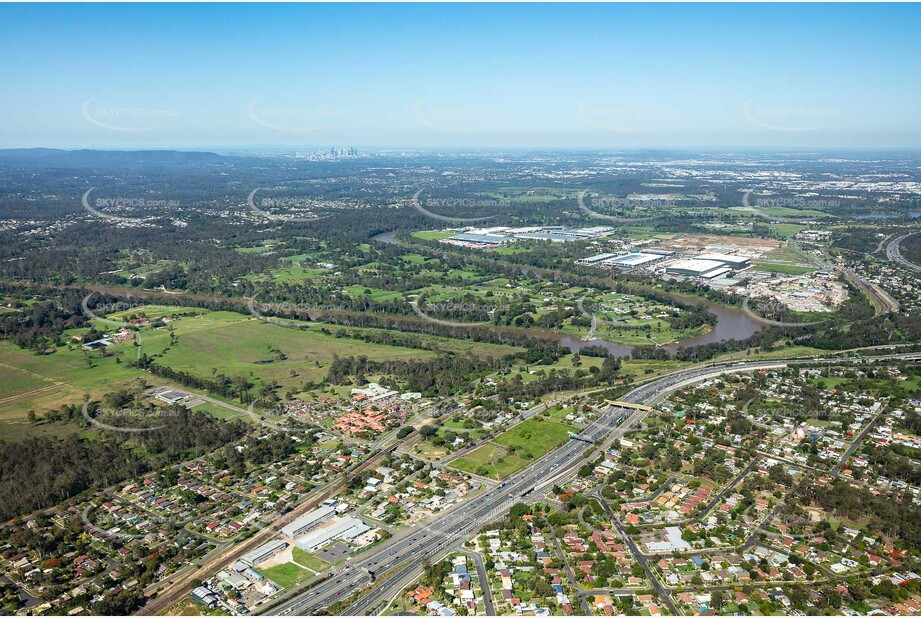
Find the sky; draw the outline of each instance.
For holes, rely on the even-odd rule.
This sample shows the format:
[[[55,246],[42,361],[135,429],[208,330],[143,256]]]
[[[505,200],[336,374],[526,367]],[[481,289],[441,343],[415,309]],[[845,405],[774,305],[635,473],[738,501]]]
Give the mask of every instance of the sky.
[[[576,148],[599,149],[707,147],[722,148],[921,148],[921,35],[921,5],[903,4],[105,4],[1,4],[0,9],[0,147],[241,149],[250,148]]]

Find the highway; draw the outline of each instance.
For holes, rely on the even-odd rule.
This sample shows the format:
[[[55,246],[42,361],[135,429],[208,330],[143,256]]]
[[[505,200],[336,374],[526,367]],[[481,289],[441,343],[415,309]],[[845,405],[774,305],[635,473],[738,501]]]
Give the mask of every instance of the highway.
[[[921,266],[910,261],[904,258],[901,253],[900,246],[903,241],[909,237],[919,233],[920,232],[913,232],[899,236],[886,245],[886,256],[889,260],[897,263],[904,267],[917,272],[921,272]]]
[[[392,538],[384,544],[334,570],[329,578],[291,599],[264,609],[274,614],[289,615],[313,615],[339,601],[348,599],[372,583],[372,574],[380,578],[373,587],[359,596],[341,613],[345,615],[373,615],[397,587],[405,585],[421,571],[424,557],[434,561],[446,554],[461,541],[473,535],[483,526],[505,515],[510,507],[538,489],[559,481],[575,472],[584,462],[583,454],[588,446],[584,441],[570,440],[525,469],[510,477],[499,486],[488,488],[484,493],[441,515],[436,522],[419,526]],[[624,402],[652,405],[664,399],[672,392],[688,385],[725,374],[781,368],[791,364],[812,363],[840,363],[843,359],[796,359],[746,362],[688,368],[639,386],[621,398]],[[650,413],[644,410],[631,410],[620,425],[615,424],[621,414],[602,414],[579,435],[603,447],[618,438]],[[921,353],[868,357],[883,360],[919,360]]]

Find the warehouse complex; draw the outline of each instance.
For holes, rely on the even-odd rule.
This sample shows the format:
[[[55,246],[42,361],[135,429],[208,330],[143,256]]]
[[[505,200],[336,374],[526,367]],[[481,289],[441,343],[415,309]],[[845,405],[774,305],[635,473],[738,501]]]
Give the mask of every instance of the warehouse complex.
[[[308,533],[321,525],[335,514],[335,509],[331,506],[326,505],[318,508],[305,515],[298,518],[291,523],[282,528],[282,533],[285,537],[294,538]]]
[[[604,253],[578,260],[576,263],[583,265],[607,267],[615,266],[620,268],[627,269],[648,266],[658,262],[673,254],[673,252],[656,250],[649,250],[647,251],[633,251],[619,254],[611,253]]]
[[[750,266],[751,258],[747,256],[727,253],[706,253],[695,256],[681,258],[668,262],[665,266],[665,274],[713,279]],[[576,264],[598,267],[629,269],[652,266],[675,256],[673,251],[645,249],[641,251],[633,251],[622,253],[603,253],[577,260]]]
[[[577,260],[577,264],[594,267],[628,269],[644,268],[655,266],[655,272],[667,276],[693,277],[708,280],[726,279],[736,272],[748,268],[751,264],[751,256],[735,253],[733,248],[722,252],[719,247],[708,247],[707,251],[694,255],[676,255],[676,251],[648,248],[617,253],[602,253]]]
[[[601,226],[574,229],[561,226],[541,226],[521,228],[502,227],[486,228],[469,228],[441,241],[448,244],[453,244],[475,248],[486,248],[495,247],[521,240],[534,240],[554,242],[568,242],[580,240],[589,240],[603,237],[613,232],[613,228]]]
[[[257,548],[249,552],[240,558],[240,562],[248,566],[254,566],[269,559],[287,548],[289,544],[280,540],[272,540]]]
[[[692,258],[674,261],[666,267],[666,273],[672,275],[676,275],[696,277],[710,279],[726,274],[732,269],[721,262],[710,260]]]
[[[706,253],[690,258],[677,260],[667,265],[665,274],[696,277],[706,279],[713,279],[730,274],[733,271],[741,270],[751,265],[751,259],[747,256],[725,253]]]
[[[307,552],[313,552],[335,540],[353,540],[372,529],[359,519],[351,517],[344,517],[335,519],[328,524],[296,540],[296,546]]]

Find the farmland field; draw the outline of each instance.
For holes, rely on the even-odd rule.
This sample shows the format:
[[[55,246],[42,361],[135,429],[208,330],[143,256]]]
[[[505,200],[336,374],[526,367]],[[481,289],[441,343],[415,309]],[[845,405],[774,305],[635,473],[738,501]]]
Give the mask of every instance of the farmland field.
[[[125,362],[118,363],[117,359],[134,358],[135,350],[131,343],[118,344],[110,349],[110,355],[103,358],[93,353],[86,353],[78,346],[58,348],[53,354],[38,355],[4,342],[0,348],[0,422],[23,418],[30,409],[40,414],[45,410],[59,407],[63,404],[82,402],[84,393],[94,397],[124,386],[144,374],[129,368]]]
[[[334,357],[364,356],[373,361],[404,359],[413,360],[435,357],[436,353],[432,351],[372,343],[335,335],[341,328],[337,326],[312,324],[308,329],[297,329],[266,323],[246,315],[223,312],[214,312],[200,317],[185,319],[176,323],[177,343],[169,348],[169,335],[166,331],[143,336],[143,348],[146,353],[163,355],[156,359],[159,364],[207,378],[218,360],[223,373],[228,376],[245,375],[260,381],[275,381],[284,388],[295,387],[305,383],[324,379]],[[516,351],[513,347],[428,337],[437,341],[442,350],[462,353],[468,351],[486,355],[503,355]],[[371,333],[376,329],[348,328],[348,332]],[[329,334],[320,331],[327,328]]]
[[[313,323],[306,329],[289,328],[263,322],[246,314],[167,306],[150,305],[107,316],[108,320],[121,320],[132,314],[180,316],[166,328],[140,330],[140,350],[130,341],[118,343],[106,349],[106,354],[84,351],[77,342],[56,348],[53,353],[38,355],[6,343],[0,346],[0,423],[16,423],[4,435],[60,433],[61,427],[44,426],[32,427],[24,422],[28,411],[33,410],[40,416],[46,411],[68,403],[81,403],[85,395],[96,398],[118,389],[140,384],[141,379],[152,385],[167,384],[164,380],[128,365],[140,352],[152,357],[158,364],[204,378],[212,378],[214,368],[231,377],[244,376],[255,384],[274,380],[283,388],[298,390],[304,383],[323,380],[334,357],[364,356],[373,361],[400,359],[413,360],[435,357],[435,351],[372,343],[336,335],[341,329],[352,333],[369,334],[382,331],[364,328],[349,328]],[[513,353],[519,349],[509,346],[441,338],[418,334],[416,340],[431,342],[445,352],[498,356]],[[199,409],[220,418],[235,414],[212,404],[202,404]],[[112,324],[101,323],[101,329],[116,330]],[[87,332],[85,328],[72,333]]]

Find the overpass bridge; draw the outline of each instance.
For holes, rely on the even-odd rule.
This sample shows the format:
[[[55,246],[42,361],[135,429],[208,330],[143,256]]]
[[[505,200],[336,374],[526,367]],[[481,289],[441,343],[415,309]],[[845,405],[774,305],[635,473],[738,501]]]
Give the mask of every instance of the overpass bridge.
[[[611,406],[635,410],[638,410],[646,412],[651,412],[655,410],[651,407],[646,405],[635,403],[628,402],[624,401],[619,401],[605,400],[605,403]]]

